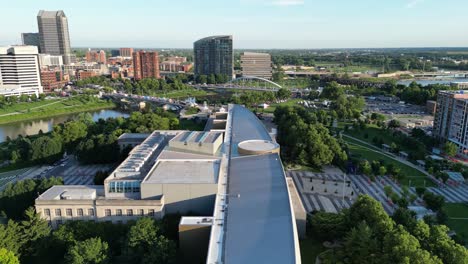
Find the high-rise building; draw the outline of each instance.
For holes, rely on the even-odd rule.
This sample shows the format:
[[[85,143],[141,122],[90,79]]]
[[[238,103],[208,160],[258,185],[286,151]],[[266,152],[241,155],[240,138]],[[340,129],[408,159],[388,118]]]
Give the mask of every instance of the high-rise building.
[[[252,76],[259,77],[267,79],[272,79],[272,65],[271,58],[270,54],[262,53],[244,52],[241,56],[241,60],[242,76]]]
[[[43,88],[41,84],[38,56],[38,50],[36,46],[10,46],[8,47],[0,47],[0,85],[8,85],[19,86],[19,88],[24,89],[34,90],[38,93],[43,93]]]
[[[22,43],[23,45],[32,46],[37,46],[39,49],[40,44],[39,33],[23,33],[21,34],[22,38]],[[40,49],[39,50],[40,52]]]
[[[106,55],[105,51],[102,50],[98,51],[91,51],[91,50],[86,53],[86,61],[89,62],[94,62],[104,64],[106,64]]]
[[[159,59],[158,52],[137,51],[133,53],[133,57],[134,75],[135,80],[140,80],[144,78],[160,78],[159,63]]]
[[[199,40],[194,43],[194,58],[195,62],[194,67],[194,73],[196,76],[203,75],[219,74],[228,76],[229,81],[233,76],[233,40],[232,36],[213,36],[205,38]]]
[[[461,100],[468,99],[468,94],[463,91],[440,91],[437,96],[437,106],[435,115],[434,122],[433,132],[435,137],[442,139],[448,139],[449,132],[451,127],[453,114],[454,106],[457,100]]]
[[[435,137],[455,143],[458,147],[458,153],[466,157],[468,156],[468,91],[439,91],[437,98],[437,104],[434,122],[433,132]]]
[[[54,55],[59,55],[63,56],[63,60],[65,64],[69,64],[75,62],[75,58],[71,51],[69,34],[68,27],[68,22],[67,18],[62,10],[58,11],[46,11],[42,10],[38,13],[37,18],[39,31],[40,47],[41,53],[44,53]]]
[[[115,57],[120,56],[120,50],[113,49],[112,51],[111,49],[111,57]]]
[[[120,48],[120,56],[123,57],[132,57],[133,53],[134,53],[134,49],[132,48]]]

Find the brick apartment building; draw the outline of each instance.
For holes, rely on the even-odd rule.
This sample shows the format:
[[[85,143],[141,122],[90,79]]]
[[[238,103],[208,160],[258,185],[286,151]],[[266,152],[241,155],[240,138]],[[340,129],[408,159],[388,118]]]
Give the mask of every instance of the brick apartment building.
[[[120,48],[120,56],[123,57],[132,57],[133,53],[134,53],[134,49],[132,48]]]
[[[104,64],[106,64],[106,55],[105,51],[101,50],[99,51],[88,51],[86,54],[86,61],[90,63],[94,62]]]
[[[158,52],[137,51],[133,53],[133,57],[134,75],[135,80],[140,80],[146,78],[160,78],[159,63],[159,57]]]
[[[47,93],[52,92],[56,89],[60,89],[64,87],[67,81],[64,78],[64,77],[63,73],[59,70],[43,70],[40,72],[41,78],[41,83],[43,87],[44,92]]]
[[[92,77],[97,76],[97,73],[94,71],[87,71],[83,70],[80,70],[76,71],[76,76],[77,80],[84,80],[84,79]]]

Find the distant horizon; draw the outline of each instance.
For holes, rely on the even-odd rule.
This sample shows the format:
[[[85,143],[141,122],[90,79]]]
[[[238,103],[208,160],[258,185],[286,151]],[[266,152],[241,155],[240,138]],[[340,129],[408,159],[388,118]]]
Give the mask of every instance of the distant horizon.
[[[0,32],[0,45],[21,44],[21,33],[38,32],[36,16],[40,10],[63,10],[68,19],[71,47],[135,47],[139,48],[166,47],[177,49],[190,49],[195,40],[212,35],[234,35],[234,49],[288,49],[295,50],[324,49],[367,49],[441,47],[464,47],[468,45],[467,25],[465,12],[468,8],[468,1],[456,0],[437,1],[423,0],[403,0],[385,1],[363,0],[349,1],[335,0],[315,2],[311,0],[231,0],[227,1],[207,0],[174,0],[170,1],[156,0],[149,2],[141,0],[135,0],[130,3],[122,0],[115,0],[110,4],[104,1],[81,0],[79,4],[56,0],[18,0],[3,6],[0,21],[4,26]]]
[[[416,46],[412,47],[367,47],[345,48],[347,47],[339,48],[243,48],[235,47],[234,50],[373,50],[396,49],[467,49],[468,51],[468,46],[426,46],[428,47],[420,46]],[[189,50],[194,48],[192,47],[181,48],[163,47],[143,47],[121,46],[72,46],[71,49],[93,49],[97,48],[106,49],[118,49],[122,48],[145,49],[163,49],[172,50],[170,49],[177,50]]]

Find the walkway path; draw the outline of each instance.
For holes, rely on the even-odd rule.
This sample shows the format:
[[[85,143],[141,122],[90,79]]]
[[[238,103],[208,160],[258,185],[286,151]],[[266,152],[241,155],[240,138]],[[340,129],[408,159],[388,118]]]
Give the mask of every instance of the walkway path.
[[[13,115],[22,114],[29,110],[33,110],[38,109],[55,104],[59,103],[63,101],[62,99],[55,101],[50,103],[35,107],[27,109],[14,112],[0,115],[0,117]]]

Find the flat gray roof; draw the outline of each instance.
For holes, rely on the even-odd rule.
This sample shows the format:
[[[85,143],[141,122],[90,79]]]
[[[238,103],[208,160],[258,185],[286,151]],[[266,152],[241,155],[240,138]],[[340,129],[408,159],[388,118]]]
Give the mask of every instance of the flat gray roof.
[[[264,155],[250,156],[238,156],[237,149],[237,143],[247,140],[271,140],[271,137],[259,119],[251,112],[243,107],[235,105],[232,112],[232,143],[228,182],[228,203],[223,259],[225,263],[279,263],[283,264],[296,263],[296,247],[297,247],[294,228],[294,218],[284,171],[278,153]]]
[[[293,221],[290,202],[285,177],[278,154],[271,154],[267,155],[238,157],[231,159],[231,165],[229,177],[229,197],[225,236],[224,257],[225,263],[295,263],[295,241],[293,227]],[[241,194],[239,198],[233,195]]]
[[[65,193],[69,195],[69,197],[75,200],[91,200],[93,196],[104,196],[104,185],[54,185],[46,191],[40,195],[37,199],[40,200],[60,200],[61,198],[60,196]]]
[[[175,151],[168,149],[164,149],[161,153],[158,158],[158,159],[162,160],[167,159],[179,160],[196,159],[194,160],[203,159],[211,159],[215,158],[214,156],[198,154],[194,153],[187,152]]]
[[[145,183],[175,184],[187,183],[188,184],[216,184],[218,177],[220,165],[219,160],[182,160],[176,161],[160,160],[148,175],[144,182]]]
[[[234,105],[232,113],[232,143],[231,154],[237,157],[237,147],[238,143],[248,140],[266,140],[270,141],[271,137],[264,126],[256,116],[249,110],[239,105]]]

